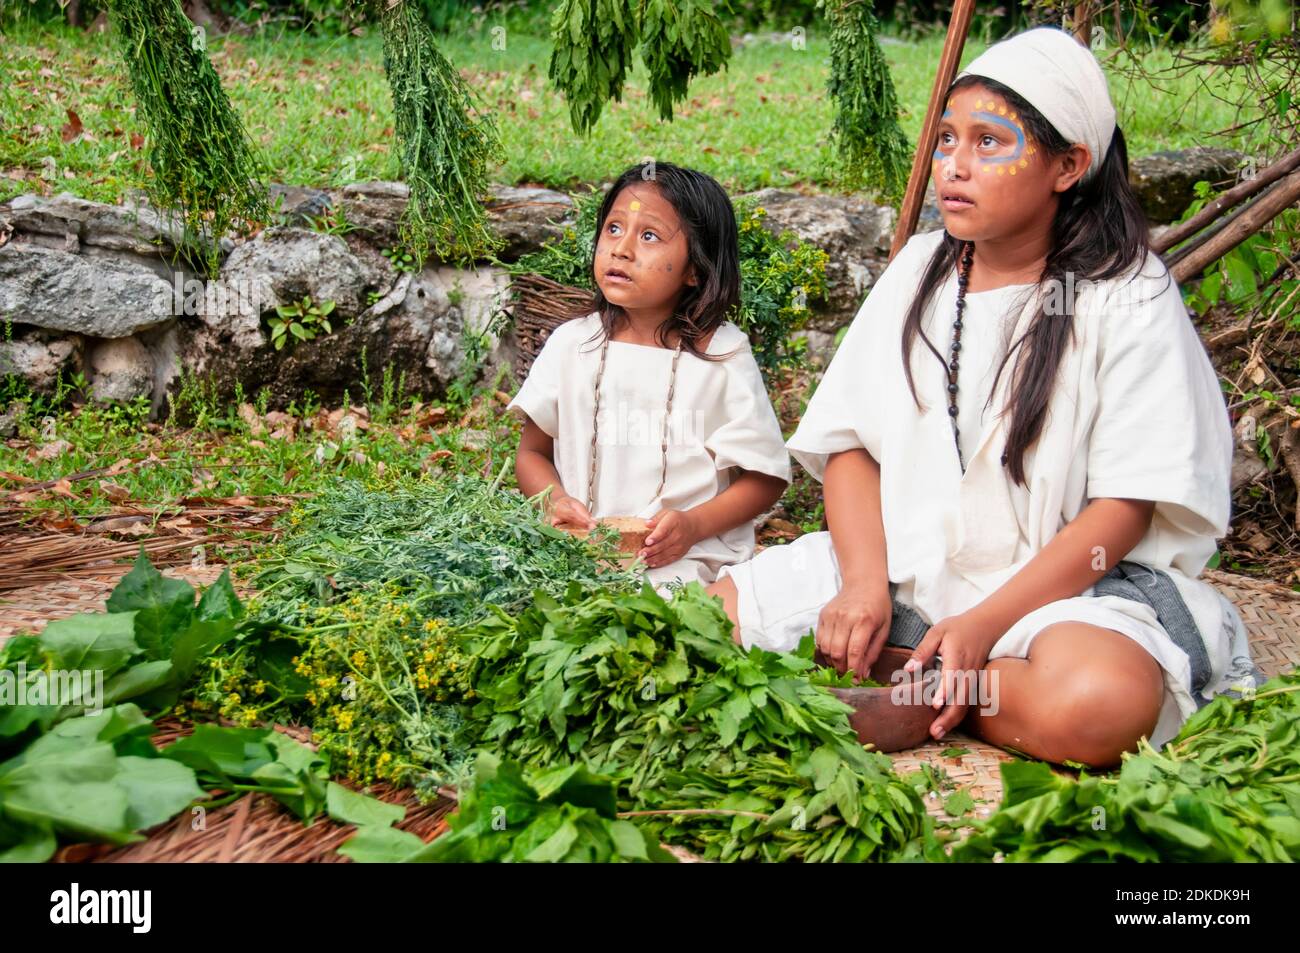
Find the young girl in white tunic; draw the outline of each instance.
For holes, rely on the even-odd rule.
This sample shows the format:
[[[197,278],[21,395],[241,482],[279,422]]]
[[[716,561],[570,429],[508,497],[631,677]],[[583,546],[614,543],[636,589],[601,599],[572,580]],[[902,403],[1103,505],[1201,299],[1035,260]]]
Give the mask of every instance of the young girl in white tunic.
[[[590,528],[603,517],[646,517],[651,531],[638,555],[646,567],[646,577],[664,594],[687,582],[713,583],[722,567],[749,559],[755,548],[754,519],[779,499],[790,479],[789,454],[746,335],[726,317],[740,300],[736,215],[724,190],[709,176],[662,162],[635,166],[623,173],[604,198],[599,213],[591,268],[597,289],[593,312],[560,325],[550,334],[510,407],[525,418],[515,467],[520,490],[530,497],[548,488],[548,517],[552,524]]]
[[[933,738],[959,725],[992,742],[1046,760],[1112,765],[1144,735],[1159,747],[1214,692],[1254,683],[1244,629],[1231,603],[1198,577],[1229,517],[1230,426],[1218,382],[1172,278],[1147,244],[1147,224],[1128,184],[1126,151],[1100,66],[1088,50],[1061,30],[1040,27],[995,45],[962,72],[949,90],[932,171],[945,229],[913,237],[884,271],[852,323],[787,447],[823,485],[829,531],[809,534],[724,571],[709,591],[722,597],[743,644],[788,651],[809,631],[837,667],[865,674],[886,642],[913,648],[911,671],[939,656]]]

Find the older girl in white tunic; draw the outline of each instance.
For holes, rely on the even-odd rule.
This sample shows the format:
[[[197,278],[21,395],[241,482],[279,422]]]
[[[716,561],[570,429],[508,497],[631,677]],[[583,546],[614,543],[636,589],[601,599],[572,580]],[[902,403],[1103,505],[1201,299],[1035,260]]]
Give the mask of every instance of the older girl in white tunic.
[[[1230,427],[1217,379],[1166,268],[1147,247],[1145,221],[1128,185],[1126,154],[1100,67],[1089,51],[1062,31],[1041,27],[994,46],[958,77],[948,95],[933,172],[946,229],[913,237],[885,270],[859,311],[787,447],[824,486],[829,531],[810,534],[725,571],[710,591],[722,597],[744,644],[788,651],[809,631],[838,668],[866,672],[886,642],[913,647],[912,669],[940,656],[934,738],[960,724],[990,741],[1047,760],[1110,765],[1146,735],[1158,747],[1212,694],[1255,680],[1242,625],[1230,602],[1198,577],[1229,519]]]
[[[526,418],[515,469],[521,490],[530,497],[548,488],[550,522],[588,527],[604,517],[647,517],[651,532],[639,554],[648,578],[663,593],[690,582],[713,583],[722,567],[749,559],[755,550],[754,520],[780,497],[790,478],[789,454],[746,335],[726,318],[740,296],[735,214],[724,190],[710,177],[665,163],[631,167],[610,189],[599,212],[592,268],[598,290],[594,312],[559,325],[550,335],[509,407]]]

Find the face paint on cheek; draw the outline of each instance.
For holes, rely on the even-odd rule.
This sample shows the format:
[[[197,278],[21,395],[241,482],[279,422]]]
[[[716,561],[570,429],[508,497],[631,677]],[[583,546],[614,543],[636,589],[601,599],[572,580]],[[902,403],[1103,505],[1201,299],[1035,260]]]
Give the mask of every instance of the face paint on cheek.
[[[1036,150],[1028,138],[1016,113],[992,100],[983,100],[977,99],[972,117],[1003,127],[1016,137],[1016,144],[1010,155],[989,158],[982,163],[981,167],[985,173],[995,173],[1000,176],[1005,174],[1016,175],[1018,170],[1028,167],[1028,156],[1035,154]]]
[[[946,158],[943,152],[938,148],[936,148],[933,154],[933,161],[940,164]],[[949,118],[952,114],[951,107],[952,103],[950,99],[941,117],[943,119]]]

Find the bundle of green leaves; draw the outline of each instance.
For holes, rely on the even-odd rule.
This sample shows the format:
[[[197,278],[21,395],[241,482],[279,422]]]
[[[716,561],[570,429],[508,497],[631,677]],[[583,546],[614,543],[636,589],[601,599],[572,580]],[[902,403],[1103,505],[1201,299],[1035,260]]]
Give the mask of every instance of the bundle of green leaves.
[[[411,195],[399,225],[405,249],[420,263],[431,249],[441,260],[468,263],[502,244],[489,227],[480,199],[488,192],[490,171],[502,157],[502,148],[493,116],[453,64],[440,51],[419,3],[409,0],[371,0],[367,5],[376,13],[381,26],[385,69],[391,90],[399,162]]]
[[[907,183],[911,162],[911,149],[899,123],[899,109],[894,85],[878,36],[880,28],[871,4],[862,0],[821,0],[830,34],[831,66],[827,89],[836,106],[832,135],[840,167],[842,185],[849,190],[868,188],[892,203],[900,201]]]
[[[564,92],[569,103],[571,123],[575,131],[585,135],[593,128],[608,100],[621,101],[623,85],[632,64],[632,57],[637,41],[637,19],[636,4],[627,0],[562,0],[552,13],[551,26],[553,48],[548,67],[548,76],[558,89]]]
[[[1072,779],[1056,776],[1044,763],[1014,762],[1002,765],[1004,796],[1000,809],[985,821],[976,823],[977,832],[953,849],[954,861],[988,860],[1001,852],[1008,861],[1177,861],[1200,862],[1281,861],[1300,859],[1300,676],[1293,670],[1271,680],[1252,695],[1236,699],[1221,695],[1190,718],[1175,739],[1159,753],[1143,740],[1137,754],[1126,757],[1117,775]]]
[[[187,18],[178,0],[115,0],[107,6],[134,94],[136,114],[148,130],[150,176],[143,181],[155,206],[174,213],[184,232],[184,244],[202,262],[211,278],[217,276],[221,254],[219,239],[239,221],[266,221],[268,210],[263,179],[265,164],[229,100],[206,52],[205,33]]]
[[[685,99],[690,81],[696,75],[708,75],[726,67],[731,55],[730,35],[709,0],[643,0],[640,11],[640,25],[642,58],[646,67],[649,95],[663,121],[672,121],[673,105]]]
[[[636,825],[617,816],[616,782],[576,764],[527,773],[518,764],[484,753],[478,759],[472,782],[464,788],[457,811],[450,819],[451,832],[403,856],[390,858],[413,862],[675,862],[675,858]]]
[[[284,535],[250,565],[251,584],[258,590],[249,611],[264,621],[292,624],[306,622],[310,607],[338,603],[355,594],[393,585],[420,598],[413,616],[459,624],[482,618],[488,602],[512,611],[528,603],[536,589],[561,593],[571,580],[590,587],[636,588],[640,575],[619,563],[613,532],[597,532],[586,542],[543,523],[536,503],[476,475],[460,474],[456,476],[342,481],[322,494],[301,502],[287,517]]]
[[[105,613],[82,613],[49,623],[39,637],[20,635],[6,641],[0,653],[0,754],[20,748],[62,720],[132,700],[155,711],[171,707],[207,654],[236,636],[244,613],[227,571],[195,601],[195,590],[182,580],[167,578],[152,566],[142,549],[133,567],[110,595]]]
[[[810,681],[812,641],[806,638],[798,653],[779,655],[755,648],[745,652],[731,640],[731,625],[717,600],[696,583],[687,585],[668,602],[647,584],[638,594],[585,593],[575,585],[559,600],[543,595],[516,617],[500,611],[474,628],[473,688],[480,697],[471,714],[481,730],[480,744],[536,770],[578,763],[617,779],[620,806],[645,819],[657,836],[719,859],[880,860],[935,850],[932,825],[915,790],[894,775],[888,757],[862,749],[848,722],[849,707]]]
[[[42,862],[53,856],[59,838],[123,844],[143,839],[135,832],[163,822],[203,796],[191,769],[160,757],[148,737],[155,729],[136,704],[126,704],[61,720],[0,764],[0,862]]]
[[[611,539],[602,534],[588,543],[543,524],[534,503],[475,476],[438,480],[396,480],[382,486],[348,482],[302,504],[289,515],[287,532],[251,568],[260,592],[250,601],[251,629],[213,658],[192,694],[192,708],[250,726],[266,720],[308,725],[320,750],[343,775],[365,785],[380,780],[411,787],[428,799],[469,770],[470,746],[463,733],[463,703],[474,698],[468,675],[470,662],[456,626],[481,618],[489,603],[514,608],[525,605],[535,591],[559,591],[569,584],[631,590],[638,577],[618,563]]]
[[[212,808],[221,801],[204,800],[204,790],[219,787],[233,796],[256,791],[275,796],[307,820],[325,808],[327,760],[276,731],[203,726],[160,754],[150,739],[156,729],[141,706],[156,712],[169,710],[210,651],[242,635],[247,621],[226,572],[198,598],[188,583],[161,575],[141,551],[135,565],[109,596],[106,612],[81,614],[49,623],[40,636],[15,636],[0,649],[0,861],[44,861],[53,854],[59,838],[124,844],[142,839],[136,832],[159,824],[196,802]]]

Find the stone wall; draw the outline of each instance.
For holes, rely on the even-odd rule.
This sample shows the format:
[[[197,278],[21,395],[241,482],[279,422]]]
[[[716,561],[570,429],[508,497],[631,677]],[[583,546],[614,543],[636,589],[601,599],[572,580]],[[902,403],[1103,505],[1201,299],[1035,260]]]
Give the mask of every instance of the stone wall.
[[[397,243],[397,224],[408,196],[402,183],[370,182],[335,190],[272,186],[280,223],[242,242],[225,241],[219,279],[205,283],[176,260],[177,239],[167,222],[136,196],[116,207],[65,196],[19,196],[0,207],[0,320],[9,322],[9,338],[0,337],[0,374],[20,374],[39,392],[50,392],[59,374],[84,373],[97,400],[125,400],[148,396],[156,418],[186,373],[210,380],[227,396],[238,382],[249,396],[267,387],[275,409],[310,389],[329,401],[362,379],[362,351],[372,380],[404,374],[407,391],[437,397],[462,372],[462,334],[486,329],[503,304],[509,276],[496,264],[461,270],[433,260],[418,272],[398,270],[381,252]],[[810,302],[813,314],[804,333],[815,356],[830,355],[836,330],[848,323],[886,263],[896,214],[859,196],[812,196],[768,188],[752,195],[767,211],[766,224],[775,231],[787,229],[829,253],[827,298]],[[1241,157],[1221,150],[1198,149],[1135,160],[1132,178],[1153,222],[1169,222],[1191,201],[1194,181],[1230,179]],[[505,243],[499,259],[508,263],[540,246],[573,221],[570,197],[547,189],[498,187],[485,205],[493,228]],[[275,350],[264,318],[302,299],[333,303],[332,333]],[[516,347],[508,330],[500,339],[492,335],[485,373],[512,365]],[[353,228],[340,236],[306,227],[332,208]],[[919,227],[925,231],[941,225],[931,194]]]

